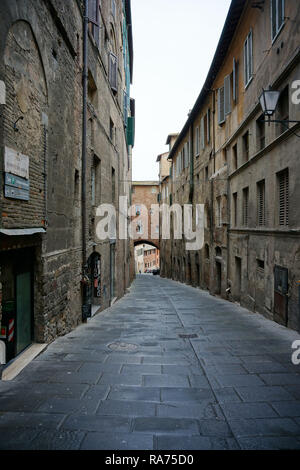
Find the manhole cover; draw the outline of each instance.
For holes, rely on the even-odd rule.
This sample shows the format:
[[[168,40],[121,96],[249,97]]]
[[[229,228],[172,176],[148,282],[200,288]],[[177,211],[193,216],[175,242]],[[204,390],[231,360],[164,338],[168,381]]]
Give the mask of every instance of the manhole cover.
[[[179,334],[179,337],[185,339],[191,339],[198,338],[198,335],[196,334]]]
[[[116,342],[108,345],[108,348],[111,350],[115,351],[130,352],[135,351],[139,348],[138,347],[137,345],[123,342]]]

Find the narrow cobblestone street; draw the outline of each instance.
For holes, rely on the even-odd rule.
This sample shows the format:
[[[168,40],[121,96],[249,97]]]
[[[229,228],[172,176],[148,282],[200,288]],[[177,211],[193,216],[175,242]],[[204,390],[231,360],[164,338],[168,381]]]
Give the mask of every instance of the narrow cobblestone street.
[[[151,275],[140,275],[125,297],[69,334],[56,340],[11,382],[0,381],[0,449],[68,449],[143,450],[248,449],[300,449],[300,367],[292,364],[292,342],[300,338],[298,334],[247,310],[195,288]]]

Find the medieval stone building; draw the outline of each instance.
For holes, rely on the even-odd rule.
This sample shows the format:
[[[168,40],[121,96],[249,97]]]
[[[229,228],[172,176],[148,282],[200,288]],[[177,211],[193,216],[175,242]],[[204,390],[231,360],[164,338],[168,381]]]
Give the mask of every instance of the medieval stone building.
[[[84,317],[108,306],[117,298],[122,296],[130,283],[130,267],[131,259],[129,242],[116,240],[98,240],[95,233],[95,210],[102,202],[114,204],[117,212],[119,195],[131,196],[131,149],[133,144],[134,116],[134,101],[130,99],[130,84],[132,80],[133,56],[130,0],[113,0],[66,1],[60,0],[2,0],[0,7],[0,169],[1,182],[0,203],[0,305],[1,340],[6,341],[8,361],[32,342],[48,342],[69,331],[81,322]],[[84,9],[88,5],[89,22],[86,53],[84,47]],[[85,59],[87,73],[87,99],[86,103],[83,85]],[[86,104],[86,136],[83,124],[83,108]]]
[[[184,241],[171,238],[167,254],[161,242],[162,275],[195,285],[228,299],[238,301],[246,307],[295,330],[300,330],[299,293],[300,260],[299,189],[297,182],[300,173],[299,152],[299,125],[300,115],[299,100],[293,99],[300,73],[299,27],[300,3],[277,0],[266,0],[262,2],[233,0],[205,83],[183,128],[171,149],[168,158],[173,161],[170,180],[172,202],[179,204],[204,204],[204,247],[200,250],[186,251]],[[259,99],[263,89],[280,91],[279,101],[272,122],[266,124]]]

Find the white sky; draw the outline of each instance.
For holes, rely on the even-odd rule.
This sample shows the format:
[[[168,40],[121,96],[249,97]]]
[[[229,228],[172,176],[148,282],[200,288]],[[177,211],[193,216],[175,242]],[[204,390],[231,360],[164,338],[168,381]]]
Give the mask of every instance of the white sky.
[[[186,122],[188,113],[193,106],[202,88],[211,64],[223,27],[231,1],[227,0],[131,0],[133,29],[134,60],[133,83],[131,90],[131,95],[136,101],[136,121],[135,144],[133,151],[133,180],[158,180],[158,165],[155,160],[159,154],[169,150],[165,144],[168,134],[180,132]]]

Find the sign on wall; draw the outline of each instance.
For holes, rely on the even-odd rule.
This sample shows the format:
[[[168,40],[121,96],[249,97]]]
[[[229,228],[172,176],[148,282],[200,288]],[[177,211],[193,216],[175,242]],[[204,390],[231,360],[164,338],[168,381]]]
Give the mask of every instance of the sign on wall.
[[[4,194],[6,198],[9,198],[23,200],[28,201],[29,199],[29,191],[27,190],[16,188],[9,186],[5,186],[5,189]]]
[[[29,178],[29,157],[18,152],[10,148],[5,147],[4,170],[6,173],[10,173],[12,174],[28,180]]]
[[[5,185],[14,187],[15,188],[21,189],[29,191],[29,185],[30,187],[29,180],[13,175],[9,173],[5,173]]]

